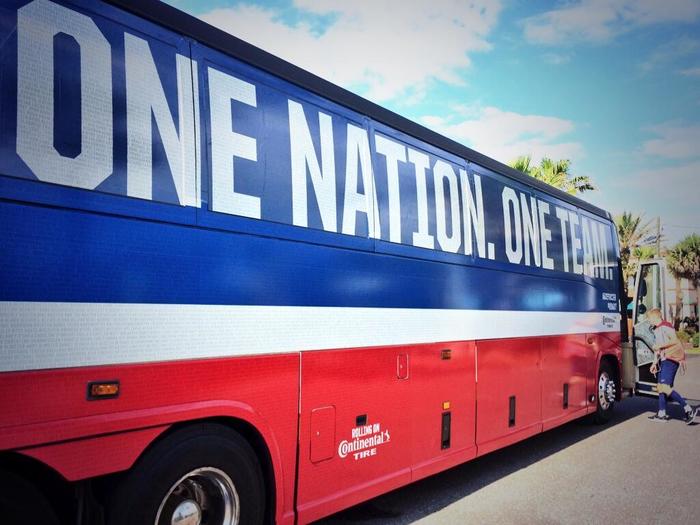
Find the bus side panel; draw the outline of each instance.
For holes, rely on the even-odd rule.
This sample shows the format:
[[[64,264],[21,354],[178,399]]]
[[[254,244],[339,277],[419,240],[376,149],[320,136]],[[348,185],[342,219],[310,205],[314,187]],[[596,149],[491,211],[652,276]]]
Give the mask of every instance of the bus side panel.
[[[421,345],[302,353],[302,399],[300,435],[298,508],[300,522],[310,521],[475,457],[475,387],[474,342],[448,342]],[[451,421],[449,434],[442,430],[445,417]]]
[[[413,441],[411,462],[413,466],[413,480],[419,479],[473,458],[476,452],[475,444],[476,418],[475,347],[474,342],[453,342],[431,345],[423,345],[415,349],[411,356],[411,416]],[[442,430],[443,421],[449,418],[449,433]]]
[[[542,404],[541,399],[541,376],[539,363],[541,354],[541,338],[532,337],[481,341],[477,341],[477,444],[480,455],[492,451],[541,431]]]
[[[586,409],[587,403],[587,377],[589,373],[590,350],[584,333],[574,335],[542,338],[542,357],[541,361],[542,381],[542,417],[545,428],[550,428],[575,416],[578,411]]]
[[[342,350],[312,351],[302,353],[302,379],[297,506],[299,522],[306,523],[410,482],[411,432],[412,409],[410,405],[410,363],[411,347],[395,346],[389,347]]]
[[[0,373],[0,450],[19,450],[31,446],[28,454],[46,461],[65,477],[72,480],[109,473],[126,467],[142,452],[147,440],[134,441],[138,433],[125,433],[133,430],[213,418],[226,423],[234,417],[251,422],[265,439],[272,458],[275,477],[278,521],[282,522],[293,510],[297,419],[299,354],[248,357],[203,359],[137,364],[97,366],[36,371]],[[102,380],[119,380],[120,392],[117,398],[91,401],[86,396],[88,382]],[[75,454],[89,436],[97,436],[81,454]]]

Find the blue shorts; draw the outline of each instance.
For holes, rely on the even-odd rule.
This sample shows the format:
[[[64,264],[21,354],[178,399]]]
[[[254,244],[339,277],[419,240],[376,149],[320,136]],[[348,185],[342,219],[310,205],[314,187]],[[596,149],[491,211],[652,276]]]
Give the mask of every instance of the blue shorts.
[[[673,387],[675,377],[679,367],[679,364],[676,362],[668,359],[661,361],[660,369],[658,375],[658,383],[668,385],[669,387]]]

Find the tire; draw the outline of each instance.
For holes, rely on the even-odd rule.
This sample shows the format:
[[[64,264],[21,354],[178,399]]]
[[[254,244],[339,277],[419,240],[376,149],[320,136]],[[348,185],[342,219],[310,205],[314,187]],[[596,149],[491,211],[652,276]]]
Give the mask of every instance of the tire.
[[[597,424],[603,424],[607,423],[611,420],[615,403],[614,396],[609,395],[608,385],[611,381],[613,385],[613,395],[616,387],[615,380],[615,375],[609,363],[603,361],[600,365],[597,378],[596,387],[596,411],[593,415],[593,421]],[[611,396],[613,399],[609,399]]]
[[[42,492],[34,485],[20,476],[8,471],[0,470],[0,518],[0,522],[4,525],[58,525],[59,521],[49,502]]]
[[[202,518],[181,521],[185,523],[200,523],[204,525],[260,525],[265,516],[265,492],[262,471],[253,449],[241,435],[227,427],[215,424],[199,424],[179,430],[147,451],[116,488],[107,505],[107,525],[171,525],[175,514],[196,515]]]

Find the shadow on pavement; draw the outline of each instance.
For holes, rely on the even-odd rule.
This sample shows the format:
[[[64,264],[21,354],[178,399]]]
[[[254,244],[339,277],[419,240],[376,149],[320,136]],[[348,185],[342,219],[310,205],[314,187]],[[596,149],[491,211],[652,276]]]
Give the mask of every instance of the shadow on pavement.
[[[384,524],[407,524],[432,514],[498,480],[531,465],[576,443],[644,413],[652,413],[656,408],[656,399],[635,397],[627,399],[616,405],[613,420],[606,425],[595,425],[586,418],[574,421],[482,457],[345,510],[317,522],[325,525],[374,522]],[[680,406],[669,407],[669,414],[680,419]]]

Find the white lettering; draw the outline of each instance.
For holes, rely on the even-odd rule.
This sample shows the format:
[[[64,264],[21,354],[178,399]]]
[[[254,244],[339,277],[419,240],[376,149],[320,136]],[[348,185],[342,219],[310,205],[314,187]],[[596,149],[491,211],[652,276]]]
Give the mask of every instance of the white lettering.
[[[401,243],[401,216],[399,182],[398,161],[406,163],[406,148],[402,145],[380,135],[375,135],[375,145],[377,153],[385,156],[386,160],[389,213],[390,234],[389,238],[391,242],[397,243]]]
[[[332,125],[332,120],[330,116],[319,111],[319,122],[322,164],[320,167],[316,154],[303,108],[299,103],[288,100],[291,149],[292,194],[293,210],[293,225],[308,227],[307,167],[317,201],[323,227],[325,231],[337,232],[336,188],[335,173],[335,161]]]
[[[600,243],[599,230],[595,221],[590,221],[591,236],[593,260],[593,273],[594,277],[602,277],[603,269],[603,265],[601,247]]]
[[[522,211],[523,231],[524,241],[523,239],[524,248],[525,264],[530,266],[531,252],[534,258],[535,265],[539,267],[541,265],[540,258],[540,239],[538,218],[537,205],[536,199],[530,197],[531,209],[528,207],[527,196],[520,192],[520,202]]]
[[[584,217],[581,222],[583,237],[583,260],[584,274],[593,278],[593,259],[591,238],[589,220]]]
[[[474,194],[473,196],[466,170],[460,169],[460,177],[463,206],[464,238],[464,250],[466,255],[472,254],[473,247],[472,238],[472,230],[476,237],[477,251],[480,258],[486,258],[485,228],[483,198],[482,195],[481,180],[479,175],[473,174],[474,184]]]
[[[523,253],[522,224],[520,214],[520,208],[516,194],[512,188],[504,187],[502,194],[502,201],[505,236],[505,248],[507,257],[510,263],[518,264],[522,261]],[[515,239],[511,235],[515,232]],[[515,244],[513,244],[513,240],[515,240]]]
[[[110,45],[94,22],[87,16],[45,0],[35,0],[17,11],[17,98],[17,153],[37,177],[43,181],[93,190],[113,172],[113,118],[111,56]],[[54,37],[61,32],[73,37],[80,47],[81,152],[73,158],[61,155],[54,147]]]
[[[608,227],[602,224],[598,224],[599,229],[599,233],[601,241],[601,247],[603,263],[604,267],[602,277],[609,280],[612,280],[612,270],[609,266],[608,251],[609,247],[608,238],[607,232],[610,231]]]
[[[579,262],[578,253],[582,246],[581,244],[581,240],[576,234],[576,226],[579,224],[578,213],[569,211],[569,220],[571,243],[572,265],[572,272],[578,274],[583,274],[583,266]]]
[[[342,233],[356,236],[356,213],[361,212],[367,214],[368,222],[369,238],[380,238],[381,234],[376,189],[374,181],[367,130],[348,123],[347,128],[346,173]],[[362,174],[362,179],[365,193],[359,193],[358,188],[358,160]]]
[[[438,242],[443,251],[454,253],[458,253],[461,242],[461,228],[458,189],[458,185],[456,175],[452,167],[442,160],[438,160],[434,166],[433,171],[435,194],[435,201],[437,236]],[[448,236],[447,227],[447,221],[445,204],[444,181],[447,180],[449,188],[451,229],[451,234]]]
[[[235,100],[257,108],[256,89],[254,85],[209,67],[208,71],[211,125],[212,185],[211,206],[214,211],[259,219],[261,215],[260,197],[235,192],[234,157],[257,161],[257,148],[256,139],[233,131],[231,101]]]
[[[152,200],[153,169],[152,164],[152,119],[157,126],[172,175],[174,185],[180,205],[199,206],[196,189],[198,167],[195,153],[197,149],[195,141],[195,119],[194,110],[198,97],[193,90],[192,78],[196,78],[196,64],[183,55],[176,55],[178,115],[178,135],[148,42],[131,34],[125,33],[125,62],[127,105],[127,195]]]
[[[566,225],[568,218],[568,214],[567,210],[556,207],[556,215],[560,222],[561,229],[562,249],[562,255],[564,266],[564,271],[569,273],[569,257],[568,250],[567,229]]]
[[[554,268],[554,260],[548,256],[548,243],[551,242],[552,238],[551,230],[546,227],[545,215],[549,215],[550,211],[549,204],[543,201],[538,201],[539,205],[539,217],[541,241],[542,253],[542,267],[546,269],[553,270]]]
[[[434,249],[434,237],[429,234],[428,227],[427,187],[425,172],[429,166],[429,157],[425,154],[409,148],[408,153],[409,161],[414,164],[415,168],[416,188],[416,194],[418,214],[418,231],[413,233],[413,246]]]

